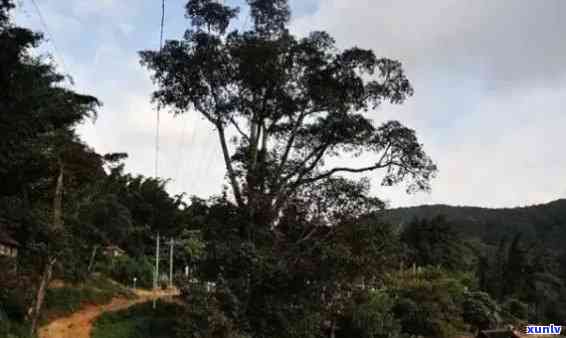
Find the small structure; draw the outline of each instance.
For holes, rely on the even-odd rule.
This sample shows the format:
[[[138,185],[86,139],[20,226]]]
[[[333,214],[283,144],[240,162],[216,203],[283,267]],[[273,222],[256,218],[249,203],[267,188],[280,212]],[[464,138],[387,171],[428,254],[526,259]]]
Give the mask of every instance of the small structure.
[[[103,251],[104,255],[111,257],[119,257],[124,255],[125,253],[125,251],[117,246],[113,245],[108,245],[110,246],[105,247]]]
[[[513,330],[507,329],[496,329],[494,330],[482,330],[478,333],[477,338],[521,338],[521,335],[517,332]]]
[[[7,233],[7,232],[0,228],[0,256],[15,258],[18,256],[18,250],[20,246],[20,244]]]

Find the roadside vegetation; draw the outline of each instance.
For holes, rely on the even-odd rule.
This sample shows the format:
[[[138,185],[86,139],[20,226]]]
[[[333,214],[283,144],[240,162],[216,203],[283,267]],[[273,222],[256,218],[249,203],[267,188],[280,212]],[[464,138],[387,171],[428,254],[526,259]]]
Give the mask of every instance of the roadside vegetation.
[[[117,297],[131,299],[137,297],[134,293],[125,287],[106,278],[100,277],[94,277],[86,282],[76,285],[66,285],[62,287],[52,288],[48,289],[46,293],[46,303],[44,321],[66,316],[77,311],[87,305],[103,305],[109,303],[112,299]]]
[[[176,319],[181,313],[181,306],[176,304],[162,301],[157,301],[157,306],[155,311],[151,302],[134,306],[122,311],[104,314],[96,320],[92,334],[92,338],[144,338],[148,337],[157,338],[176,338]]]

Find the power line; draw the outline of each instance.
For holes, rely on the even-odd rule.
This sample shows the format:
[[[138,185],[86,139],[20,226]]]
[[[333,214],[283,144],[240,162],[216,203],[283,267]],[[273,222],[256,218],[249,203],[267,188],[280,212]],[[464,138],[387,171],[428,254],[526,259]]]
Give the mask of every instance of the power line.
[[[158,103],[156,114],[156,122],[155,145],[155,160],[154,169],[155,177],[158,178],[159,161],[160,143],[159,145],[160,135],[160,106]],[[162,0],[162,11],[160,27],[160,52],[162,51],[163,47],[164,24],[165,20],[165,0]]]
[[[36,1],[37,0],[31,0],[32,3],[35,8],[41,24],[42,25],[44,30],[48,37],[48,38],[54,49],[56,58],[58,58],[61,64],[62,69],[63,67],[63,71],[65,74],[67,68],[64,61],[62,54],[60,53],[54,38],[50,31],[46,21],[43,15],[40,7]]]

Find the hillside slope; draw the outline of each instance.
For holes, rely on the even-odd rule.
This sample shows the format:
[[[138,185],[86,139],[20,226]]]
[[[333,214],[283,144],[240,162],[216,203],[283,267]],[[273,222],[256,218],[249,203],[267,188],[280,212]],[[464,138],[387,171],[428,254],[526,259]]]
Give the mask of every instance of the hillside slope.
[[[466,207],[443,205],[427,205],[386,210],[381,213],[383,219],[394,224],[406,224],[416,218],[423,219],[429,219],[439,215],[444,215],[465,238],[478,238],[485,242],[494,244],[502,238],[508,238],[520,232],[525,240],[543,242],[545,246],[562,250],[566,241],[566,199],[560,199],[549,203],[525,207],[496,209],[476,207]]]

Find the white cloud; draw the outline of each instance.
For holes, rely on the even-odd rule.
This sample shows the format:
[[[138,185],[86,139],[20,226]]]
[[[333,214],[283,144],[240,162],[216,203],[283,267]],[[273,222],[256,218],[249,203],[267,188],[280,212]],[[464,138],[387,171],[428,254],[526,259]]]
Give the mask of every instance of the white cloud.
[[[303,33],[316,29],[328,30],[343,47],[358,46],[375,50],[378,55],[401,59],[416,90],[416,95],[400,107],[384,106],[371,115],[377,121],[394,118],[415,129],[428,152],[439,165],[439,176],[433,183],[433,194],[406,195],[401,188],[374,187],[377,195],[391,200],[393,206],[426,203],[443,203],[494,206],[510,206],[542,202],[566,196],[566,159],[563,155],[562,135],[566,122],[566,83],[563,62],[566,58],[566,46],[561,41],[566,32],[566,22],[559,17],[566,7],[561,0],[537,1],[475,1],[439,0],[434,2],[379,0],[322,0],[304,7],[317,10],[293,21],[293,30]],[[154,154],[155,108],[149,101],[153,87],[147,71],[139,65],[136,46],[156,47],[158,36],[155,15],[155,8],[136,0],[114,1],[110,0],[90,1],[74,1],[72,10],[55,2],[46,2],[44,6],[49,22],[58,18],[52,29],[80,91],[95,95],[105,102],[96,125],[84,125],[80,130],[86,140],[100,152],[129,152],[128,169],[135,173],[153,176]],[[205,196],[219,192],[224,181],[224,167],[215,135],[208,123],[193,115],[175,119],[163,111],[161,122],[160,175],[175,179],[169,190]],[[169,31],[180,31],[189,24],[182,18],[183,1],[177,0],[167,6],[174,15],[168,18]],[[41,30],[40,24],[27,20],[29,24]],[[93,53],[84,52],[88,43]],[[167,38],[179,38],[169,33]]]
[[[374,114],[376,120],[398,119],[416,130],[425,147],[439,166],[439,174],[433,185],[433,193],[407,196],[401,188],[374,187],[376,194],[391,200],[391,205],[410,205],[424,203],[448,203],[493,206],[508,206],[547,201],[564,196],[566,158],[559,155],[562,150],[561,130],[566,124],[563,111],[566,89],[564,61],[566,57],[566,46],[560,42],[566,31],[566,23],[559,18],[566,5],[560,1],[528,2],[479,1],[467,2],[448,0],[429,2],[374,0],[323,0],[315,14],[293,21],[294,30],[302,34],[319,29],[330,31],[341,47],[358,46],[373,49],[377,55],[401,59],[416,90],[416,95],[400,107],[383,107]]]

